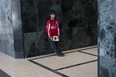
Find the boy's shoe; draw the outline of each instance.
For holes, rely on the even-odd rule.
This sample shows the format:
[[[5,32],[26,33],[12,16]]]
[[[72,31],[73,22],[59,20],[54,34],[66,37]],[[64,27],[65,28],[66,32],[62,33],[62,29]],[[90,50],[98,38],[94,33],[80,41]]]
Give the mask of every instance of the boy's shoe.
[[[65,56],[64,53],[61,53],[60,56]]]
[[[65,55],[62,53],[61,54],[57,54],[57,56],[62,57]]]

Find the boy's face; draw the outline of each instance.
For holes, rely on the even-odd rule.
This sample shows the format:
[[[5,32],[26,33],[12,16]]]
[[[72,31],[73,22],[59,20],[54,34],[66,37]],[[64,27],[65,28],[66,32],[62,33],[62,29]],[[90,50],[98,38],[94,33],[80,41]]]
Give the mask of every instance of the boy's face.
[[[50,14],[50,16],[53,20],[55,18],[55,14]]]

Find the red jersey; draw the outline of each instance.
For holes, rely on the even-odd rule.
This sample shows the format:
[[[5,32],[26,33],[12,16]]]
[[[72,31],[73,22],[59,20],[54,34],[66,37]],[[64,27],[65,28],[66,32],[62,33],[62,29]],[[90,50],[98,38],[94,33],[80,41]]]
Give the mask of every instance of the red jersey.
[[[46,26],[46,31],[48,35],[48,37],[56,36],[60,36],[59,25],[59,24],[57,20],[48,20]]]

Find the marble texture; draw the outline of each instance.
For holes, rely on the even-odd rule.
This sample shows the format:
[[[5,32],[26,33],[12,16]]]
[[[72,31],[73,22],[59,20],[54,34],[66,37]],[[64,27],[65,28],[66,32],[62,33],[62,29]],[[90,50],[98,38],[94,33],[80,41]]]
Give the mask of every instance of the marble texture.
[[[74,65],[87,62],[92,61],[97,59],[97,56],[88,55],[88,54],[81,53],[77,51],[78,52],[74,52],[69,54],[64,54],[67,56],[63,57],[56,57],[58,56],[50,57],[48,59],[48,57],[41,59],[34,60],[34,61],[43,65],[47,65],[46,66],[51,68],[55,70],[56,69],[62,68],[65,67],[72,66],[72,62],[73,64]],[[92,52],[97,52],[93,49],[94,51]],[[86,56],[87,57],[82,57],[82,56]]]
[[[25,54],[28,56],[39,55],[51,53],[53,52],[51,49],[51,48],[47,39],[47,36],[45,30],[46,19],[48,18],[48,14],[50,9],[54,9],[57,13],[57,20],[59,21],[60,25],[61,35],[60,39],[61,39],[60,43],[60,47],[62,51],[66,50],[77,49],[77,48],[89,46],[97,44],[97,27],[96,22],[97,24],[96,0],[87,1],[75,0],[54,0],[21,0],[22,16],[22,20],[24,36],[24,44]],[[91,13],[91,17],[87,16]],[[89,17],[89,21],[88,19]]]
[[[24,57],[23,48],[22,32],[21,18],[20,5],[20,0],[14,0],[16,1],[12,0],[1,0],[0,5],[0,51],[5,53],[11,56],[16,58],[19,57],[17,58],[22,57],[20,58]]]
[[[55,72],[48,71],[48,70],[43,68],[43,67],[36,65],[30,62],[26,59],[15,59],[0,52],[0,69],[2,70],[6,73],[11,77],[39,77],[37,76],[42,77],[63,77],[61,76],[60,76],[54,73]],[[3,77],[2,75],[1,77]]]
[[[14,47],[14,38],[13,34],[12,21],[12,17],[11,4],[11,0],[1,0],[0,5],[0,51],[1,51],[9,55],[14,57],[15,56]]]
[[[58,71],[69,76],[70,77],[98,77],[97,72],[97,62],[93,62],[95,63],[92,63],[84,65],[77,67],[79,66],[76,67],[74,67],[67,69],[62,70]],[[90,66],[91,66],[91,67],[90,68]],[[83,71],[82,72],[82,70],[83,70]]]
[[[76,49],[77,53],[76,52],[68,51],[72,53],[70,53],[65,54],[68,55],[64,57],[52,56],[46,57],[44,56],[48,56],[49,55],[39,56],[36,57],[37,58],[37,59],[35,59],[35,57],[27,58],[28,59],[15,59],[4,54],[0,52],[0,69],[2,70],[10,76],[13,77],[66,77],[61,75],[62,74],[68,75],[68,77],[97,77],[97,61],[84,64],[78,66],[78,64],[77,66],[73,66],[72,65],[74,65],[76,61],[77,64],[88,61],[91,61],[93,57],[93,61],[95,58],[96,60],[97,56],[94,57],[94,56],[82,53],[78,54],[78,49],[77,51]],[[38,60],[38,61],[41,65],[41,61],[40,63],[39,60],[43,60],[45,63],[45,59],[46,59],[46,61],[52,60],[52,64],[51,62],[49,62],[43,65],[46,66],[53,64],[51,65],[57,65],[57,67],[62,68],[63,66],[60,65],[60,64],[65,65],[64,67],[68,67],[66,65],[69,65],[67,64],[66,63],[66,62],[70,63],[70,64],[72,67],[56,71],[57,72],[62,73],[60,74],[56,73],[43,67],[30,62],[31,61],[27,61],[33,59]],[[93,52],[97,52],[97,51],[93,49]],[[48,68],[53,69],[53,68],[48,67]],[[82,48],[85,49],[89,49],[87,48]],[[75,58],[73,57],[74,55],[75,57]],[[45,58],[43,58],[40,57],[44,57]],[[38,58],[42,58],[41,59],[39,59]],[[90,57],[92,58],[87,58]],[[86,61],[85,59],[86,57]],[[63,61],[65,60],[65,62]],[[60,63],[58,64],[56,63]]]
[[[24,38],[25,42],[24,40],[25,53],[25,57],[30,57],[34,56],[47,54],[52,53],[54,52],[52,51],[49,43],[48,42],[47,36],[46,39],[43,35],[43,33],[35,32],[32,33],[26,33],[24,34]]]
[[[61,32],[62,36],[60,37],[62,37],[63,47],[65,50],[72,49],[74,49],[87,46],[95,45],[97,41],[97,27],[96,22],[97,24],[97,15],[96,4],[96,0],[63,0],[63,14],[62,12],[63,19]]]
[[[98,17],[99,33],[99,37],[98,41],[99,47],[99,77],[116,77],[116,62],[115,64],[116,60],[116,0],[107,0],[101,1],[103,0],[98,0],[98,13],[99,17]]]
[[[32,56],[41,55],[51,53],[53,52],[49,44],[45,30],[45,27],[46,21],[48,18],[48,12],[52,9],[54,9],[55,10],[57,14],[57,18],[55,18],[59,21],[60,25],[61,35],[60,40],[61,38],[60,45],[62,51],[67,50],[76,49],[82,47],[93,45],[95,45],[97,41],[97,31],[96,20],[97,22],[96,15],[97,17],[96,10],[96,0],[88,0],[90,1],[82,0],[68,0],[70,1],[64,0],[19,0],[2,0],[1,2],[0,9],[1,7],[0,13],[1,11],[0,22],[1,27],[0,47],[1,51],[2,51],[14,57],[24,57],[24,55],[29,57]],[[88,16],[91,14],[91,17]],[[89,17],[89,21],[88,19]]]
[[[15,57],[18,58],[23,58],[24,56],[24,51],[23,46],[24,42],[23,44],[23,38],[22,25],[21,13],[21,9],[20,0],[14,0],[16,1],[12,0],[11,4],[12,3],[11,7],[12,5],[12,19],[13,23],[12,21],[13,30],[14,42],[14,43]]]
[[[58,4],[60,0],[33,0],[34,1],[28,0],[21,0],[21,3],[22,7],[21,5],[22,11],[21,10],[22,16],[22,20],[24,36],[24,47],[25,53],[26,55],[24,56],[28,57],[37,55],[41,55],[50,53],[54,52],[51,49],[50,45],[47,38],[47,35],[45,31],[45,25],[48,18],[49,17],[48,14],[50,10],[50,9],[54,9],[57,13],[58,15],[57,19],[58,19],[60,23],[61,17],[61,12],[62,14],[61,10],[62,12],[61,7],[61,1],[59,5],[56,4],[57,1],[58,1]],[[31,3],[31,7],[30,5]]]

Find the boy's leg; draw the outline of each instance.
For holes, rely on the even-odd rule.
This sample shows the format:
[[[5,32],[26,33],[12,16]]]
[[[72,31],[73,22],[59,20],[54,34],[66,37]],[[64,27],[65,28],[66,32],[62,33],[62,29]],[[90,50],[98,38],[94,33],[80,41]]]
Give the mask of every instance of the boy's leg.
[[[50,41],[52,40],[48,38],[50,44],[54,52],[59,55],[60,54],[56,45],[56,42],[54,41]]]
[[[60,56],[65,56],[62,52],[59,45],[59,41],[57,42],[56,43],[57,49]]]
[[[60,48],[59,41],[58,41],[55,43],[57,48],[59,54],[60,53],[61,55],[62,52]]]

